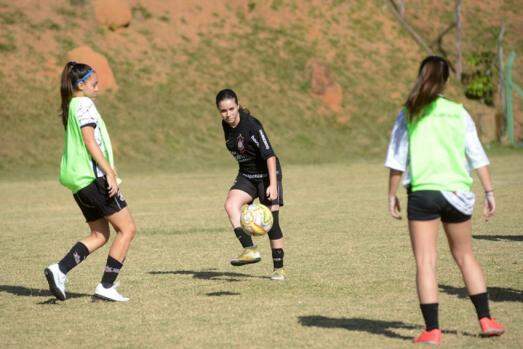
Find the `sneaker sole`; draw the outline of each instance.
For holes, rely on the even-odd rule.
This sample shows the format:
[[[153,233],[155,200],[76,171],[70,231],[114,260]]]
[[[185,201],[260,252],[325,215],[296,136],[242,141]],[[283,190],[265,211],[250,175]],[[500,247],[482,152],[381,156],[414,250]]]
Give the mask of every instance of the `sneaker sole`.
[[[94,301],[98,301],[96,300],[111,302],[117,302],[114,300],[101,295],[95,294],[92,296],[93,300]]]
[[[247,260],[249,261],[239,260],[231,260],[230,263],[231,265],[236,266],[242,266],[244,265],[257,263],[261,261],[261,258],[255,258],[257,259]]]
[[[483,337],[489,337],[500,336],[506,331],[502,330],[490,330],[492,331],[484,332],[480,333],[480,336]]]
[[[106,297],[98,294],[94,294],[92,297],[93,299],[93,301],[100,300],[110,302],[126,302],[129,300],[123,301],[117,300]]]
[[[51,293],[58,299],[62,301],[66,301],[66,297],[58,288],[54,280],[53,274],[48,267],[44,271],[45,276],[48,282]]]

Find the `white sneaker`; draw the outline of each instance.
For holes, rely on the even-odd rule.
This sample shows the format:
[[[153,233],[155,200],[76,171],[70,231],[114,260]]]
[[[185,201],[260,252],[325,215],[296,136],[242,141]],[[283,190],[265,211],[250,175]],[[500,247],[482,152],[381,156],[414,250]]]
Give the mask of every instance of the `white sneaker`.
[[[101,299],[109,301],[126,302],[130,299],[121,295],[116,289],[119,285],[118,283],[113,284],[113,286],[109,288],[105,288],[101,283],[99,283],[96,288],[94,296]]]
[[[51,293],[58,299],[63,301],[66,300],[65,284],[67,281],[66,273],[65,275],[59,268],[58,264],[55,263],[47,267],[44,271],[45,276],[48,282]]]

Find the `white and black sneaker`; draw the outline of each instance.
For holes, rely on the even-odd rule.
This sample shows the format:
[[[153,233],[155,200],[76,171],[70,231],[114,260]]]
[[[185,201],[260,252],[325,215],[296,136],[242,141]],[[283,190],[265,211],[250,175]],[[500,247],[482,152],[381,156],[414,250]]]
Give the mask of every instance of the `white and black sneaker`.
[[[51,293],[58,299],[62,301],[66,300],[65,284],[67,280],[66,274],[64,274],[56,263],[47,267],[44,271],[44,273],[48,282]]]
[[[103,283],[99,283],[96,288],[95,292],[94,297],[97,298],[108,301],[122,302],[126,302],[130,299],[121,295],[116,289],[119,285],[118,283],[112,284],[114,285],[109,288],[105,288],[102,284]]]

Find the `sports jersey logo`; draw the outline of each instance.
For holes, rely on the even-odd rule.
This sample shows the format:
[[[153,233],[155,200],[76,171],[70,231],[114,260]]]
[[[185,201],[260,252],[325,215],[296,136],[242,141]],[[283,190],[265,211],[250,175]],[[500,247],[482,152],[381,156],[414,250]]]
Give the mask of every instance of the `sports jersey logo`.
[[[244,138],[240,133],[237,138],[237,146],[238,150],[240,153],[244,153],[245,149],[244,140]]]

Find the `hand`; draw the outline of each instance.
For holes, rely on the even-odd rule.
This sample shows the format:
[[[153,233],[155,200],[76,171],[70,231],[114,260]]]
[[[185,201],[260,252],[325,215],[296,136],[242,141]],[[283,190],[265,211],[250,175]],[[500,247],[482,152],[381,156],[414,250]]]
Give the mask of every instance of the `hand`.
[[[273,201],[278,199],[278,194],[277,185],[275,184],[270,184],[266,191],[266,195],[269,200]]]
[[[487,221],[494,215],[496,208],[494,193],[494,192],[490,191],[485,193],[485,200],[484,205],[483,214],[485,218],[485,221]]]
[[[402,218],[400,214],[401,209],[399,200],[396,195],[392,196],[389,196],[389,212],[392,217],[399,220]]]
[[[119,190],[117,182],[116,175],[113,173],[107,175],[108,188],[109,197],[111,197],[115,196],[118,192]]]

